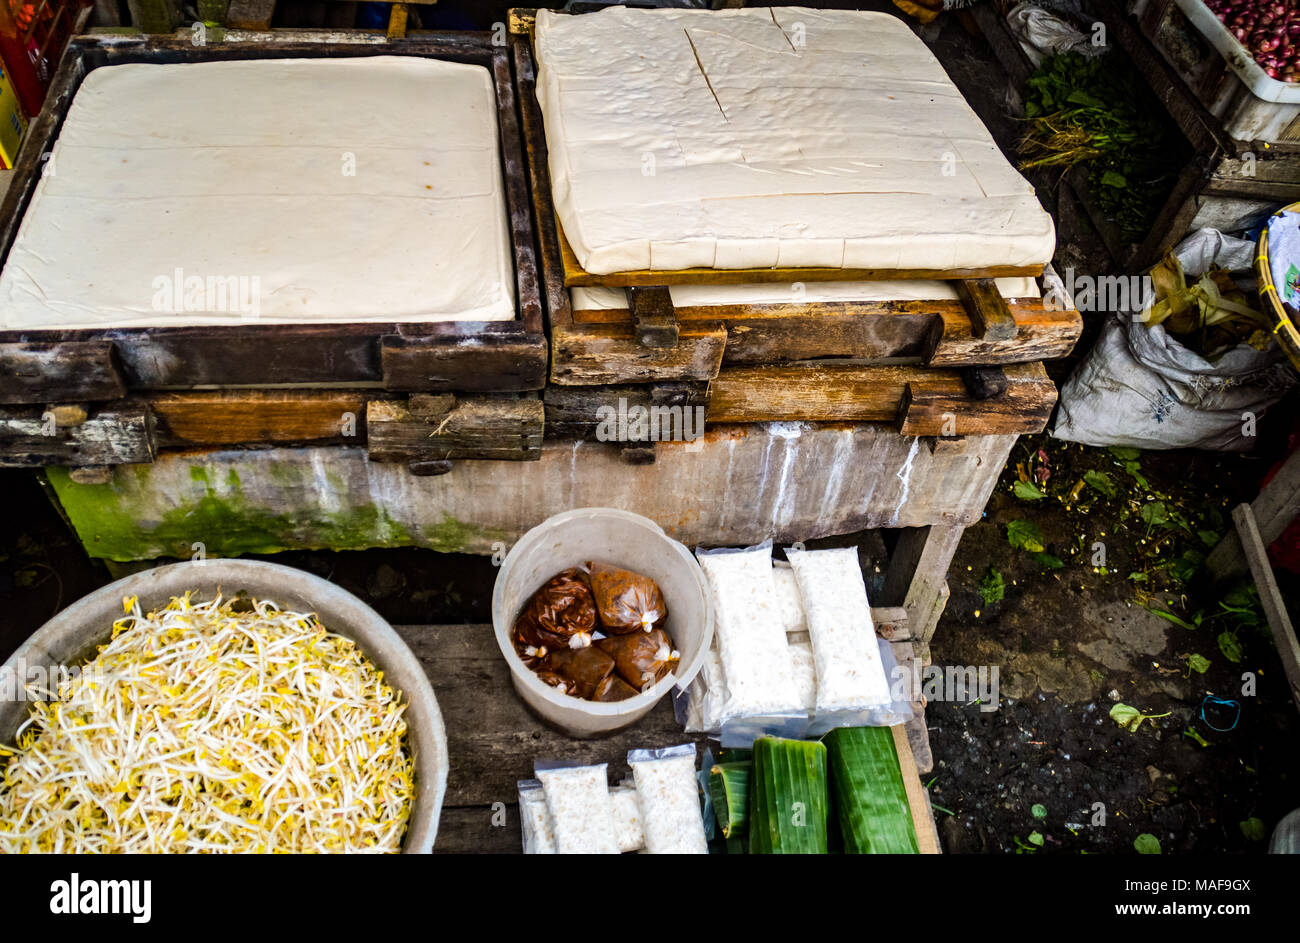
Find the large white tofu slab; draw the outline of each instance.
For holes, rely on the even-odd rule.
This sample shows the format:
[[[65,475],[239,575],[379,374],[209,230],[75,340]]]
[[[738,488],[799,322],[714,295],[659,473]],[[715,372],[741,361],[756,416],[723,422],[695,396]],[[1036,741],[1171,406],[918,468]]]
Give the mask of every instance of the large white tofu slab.
[[[349,59],[287,59],[105,66],[90,72],[78,91],[0,278],[0,329],[18,329],[369,321],[505,320],[515,318],[514,277],[500,160],[494,84],[484,67],[412,57],[384,56]]]
[[[539,10],[536,30],[537,92],[544,119],[555,207],[563,230],[584,270],[596,274],[645,269],[788,267],[939,269],[1042,265],[1053,256],[1054,227],[1028,183],[1014,170],[933,55],[905,24],[889,14],[787,7],[717,11],[608,9],[579,17]]]

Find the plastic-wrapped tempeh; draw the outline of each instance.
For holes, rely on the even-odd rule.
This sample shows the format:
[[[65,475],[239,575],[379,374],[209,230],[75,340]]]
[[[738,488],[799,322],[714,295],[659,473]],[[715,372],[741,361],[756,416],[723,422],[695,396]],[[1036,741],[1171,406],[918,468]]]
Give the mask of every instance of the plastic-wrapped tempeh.
[[[538,763],[535,767],[535,776],[542,783],[547,807],[553,824],[557,854],[616,854],[620,852],[605,764],[586,766],[547,765]]]
[[[633,750],[628,753],[628,760],[633,772],[646,849],[649,854],[708,854],[695,763],[695,747],[692,743],[678,746],[656,750]]]

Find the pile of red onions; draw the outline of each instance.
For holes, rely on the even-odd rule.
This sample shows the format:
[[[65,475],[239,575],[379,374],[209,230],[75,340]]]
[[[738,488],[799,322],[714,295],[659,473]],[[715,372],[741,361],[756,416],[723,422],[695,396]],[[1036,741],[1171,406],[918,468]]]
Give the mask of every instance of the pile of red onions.
[[[1300,82],[1300,0],[1204,0],[1207,6],[1254,57],[1270,78],[1291,82]]]

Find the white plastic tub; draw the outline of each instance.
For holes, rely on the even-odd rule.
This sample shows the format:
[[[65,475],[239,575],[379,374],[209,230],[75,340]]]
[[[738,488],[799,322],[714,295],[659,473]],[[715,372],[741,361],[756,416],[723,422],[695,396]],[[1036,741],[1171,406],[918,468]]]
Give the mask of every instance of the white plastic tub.
[[[557,514],[527,532],[509,552],[498,574],[494,588],[492,611],[496,640],[511,669],[513,684],[523,701],[541,717],[574,737],[585,738],[611,733],[638,721],[674,686],[685,688],[699,671],[713,635],[713,610],[702,571],[686,547],[667,536],[655,522],[631,512],[608,508],[581,508]],[[557,573],[588,561],[603,562],[644,574],[659,584],[669,611],[665,626],[681,656],[677,670],[646,691],[624,701],[608,703],[592,702],[566,695],[540,681],[518,656],[511,641],[511,630],[517,616],[532,594]]]

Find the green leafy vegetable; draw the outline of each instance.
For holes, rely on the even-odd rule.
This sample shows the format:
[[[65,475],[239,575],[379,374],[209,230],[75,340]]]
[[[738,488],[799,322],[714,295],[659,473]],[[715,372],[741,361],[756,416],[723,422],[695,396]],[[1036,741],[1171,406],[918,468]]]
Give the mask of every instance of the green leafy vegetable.
[[[1135,707],[1120,702],[1115,704],[1109,712],[1109,716],[1122,728],[1131,733],[1136,732],[1144,721],[1152,720],[1163,717],[1170,716],[1170,712],[1159,714],[1145,714]]]
[[[1044,549],[1044,538],[1040,528],[1033,522],[1026,520],[1021,519],[1010,521],[1007,526],[1007,538],[1011,548],[1041,553]]]
[[[1001,601],[1005,594],[1005,582],[1001,573],[995,568],[990,565],[985,575],[979,584],[978,588],[983,604],[987,607]]]
[[[1046,494],[1031,482],[1021,481],[1016,481],[1013,486],[1013,493],[1019,498],[1026,500],[1040,500],[1046,497]]]
[[[1107,497],[1113,498],[1118,494],[1114,481],[1108,473],[1096,470],[1088,470],[1083,476],[1085,483],[1095,490]]]
[[[1136,837],[1133,843],[1135,850],[1140,854],[1146,855],[1162,853],[1160,842],[1153,834],[1147,833],[1142,833]]]

